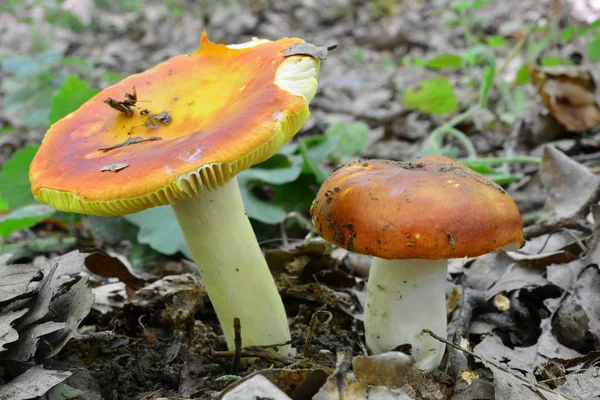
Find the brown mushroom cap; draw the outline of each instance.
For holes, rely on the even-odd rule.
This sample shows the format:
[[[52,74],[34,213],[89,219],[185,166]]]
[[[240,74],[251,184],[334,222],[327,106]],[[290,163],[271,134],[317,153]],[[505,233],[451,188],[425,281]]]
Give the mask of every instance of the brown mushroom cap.
[[[379,160],[372,160],[348,164],[335,171],[322,186],[311,208],[313,223],[319,235],[328,241],[352,251],[387,259],[443,259],[476,256],[497,250],[507,245],[518,247],[524,240],[520,213],[512,198],[499,186],[461,164],[442,156],[429,155],[408,163]]]

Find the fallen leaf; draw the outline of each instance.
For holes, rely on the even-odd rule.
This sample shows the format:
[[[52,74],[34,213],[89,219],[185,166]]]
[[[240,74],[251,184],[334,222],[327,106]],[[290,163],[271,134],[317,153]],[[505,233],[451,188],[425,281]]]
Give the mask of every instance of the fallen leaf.
[[[38,289],[39,285],[43,278],[43,273],[38,267],[31,265],[15,265],[7,265],[0,269],[0,304],[9,301],[13,301],[20,298],[28,297]]]
[[[288,396],[270,381],[262,375],[256,375],[251,378],[242,382],[241,384],[235,386],[229,390],[225,390],[223,395],[218,398],[224,400],[233,400],[245,398],[248,399],[263,399],[263,398],[271,400],[292,400]]]
[[[580,275],[572,287],[571,292],[563,300],[552,322],[553,332],[561,343],[584,354],[597,349],[600,345],[600,309],[598,305],[600,301],[600,272],[597,265],[590,265]]]
[[[252,398],[245,395],[246,392],[238,392],[237,389],[241,386],[248,387],[247,382],[255,379],[255,377],[259,376],[265,379],[284,394],[286,399],[290,396],[295,399],[300,398],[304,398],[308,399],[318,392],[327,379],[328,373],[321,369],[299,369],[295,370],[287,369],[270,369],[255,372],[237,381],[230,385],[220,394],[219,399],[227,399]],[[244,396],[238,397],[228,397],[233,393],[244,393]]]
[[[509,267],[501,277],[486,293],[486,298],[491,299],[498,294],[503,293],[508,293],[528,287],[546,286],[550,283],[543,277],[545,271],[522,267],[517,264],[514,264]]]
[[[353,368],[356,378],[364,385],[385,386],[389,388],[402,388],[407,374],[416,361],[411,356],[401,352],[393,351],[371,356],[357,356],[353,358]]]
[[[115,277],[126,284],[130,288],[135,290],[139,289],[145,285],[148,280],[134,272],[132,267],[129,263],[127,259],[116,253],[111,253],[98,249],[93,252],[88,254],[85,260],[85,265],[89,271],[97,275],[105,277]]]
[[[131,165],[127,163],[116,163],[114,164],[110,164],[102,167],[100,170],[102,172],[108,171],[113,172],[117,172]]]
[[[471,385],[474,378],[475,379],[479,379],[480,377],[472,371],[468,370],[464,370],[466,371],[462,371],[460,375],[463,380],[469,385]]]
[[[62,371],[45,369],[41,366],[34,366],[4,385],[0,386],[0,399],[5,400],[26,400],[40,397],[53,387],[70,377],[74,373],[71,371]]]
[[[552,67],[534,67],[530,69],[530,73],[544,104],[555,118],[568,129],[575,132],[583,132],[595,126],[600,124],[600,109],[595,100],[596,85],[588,69],[581,66],[557,66]]]
[[[29,309],[21,309],[23,310],[5,312],[0,314],[0,352],[6,350],[5,345],[17,341],[19,338],[19,334],[16,329],[13,328],[13,322],[25,314]]]
[[[298,43],[288,47],[284,53],[284,57],[287,57],[297,55],[307,55],[319,60],[324,60],[328,57],[328,52],[337,48],[337,45],[334,45],[326,47],[320,47],[313,44],[307,43]]]
[[[578,214],[583,213],[587,214],[589,206],[598,201],[598,197],[600,193],[600,177],[591,172],[588,168],[572,159],[563,153],[551,146],[546,146],[544,149],[540,174],[541,181],[548,193],[547,204],[555,213],[558,218],[570,218]]]

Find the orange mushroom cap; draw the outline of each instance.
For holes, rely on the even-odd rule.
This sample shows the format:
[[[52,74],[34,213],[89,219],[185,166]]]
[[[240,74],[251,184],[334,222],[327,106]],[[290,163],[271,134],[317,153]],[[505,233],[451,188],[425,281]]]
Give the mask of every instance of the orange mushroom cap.
[[[311,208],[311,213],[317,233],[326,240],[349,250],[386,259],[443,259],[476,256],[497,250],[507,245],[518,247],[524,240],[520,213],[512,198],[499,186],[461,164],[442,156],[429,155],[408,163],[379,160],[372,160],[348,164],[335,171],[321,187]]]
[[[193,197],[205,189],[214,190],[251,165],[263,161],[272,155],[299,130],[309,117],[308,103],[314,94],[319,61],[310,64],[317,67],[301,76],[311,92],[307,97],[294,85],[298,84],[290,64],[302,64],[309,56],[283,57],[288,46],[304,41],[296,38],[287,38],[272,42],[257,41],[250,46],[213,44],[203,33],[199,50],[192,54],[176,56],[146,71],[129,77],[99,93],[77,110],[50,127],[30,168],[32,191],[37,200],[61,210],[98,215],[120,215]],[[121,100],[135,90],[138,110],[131,115],[114,110],[105,103],[106,98]],[[144,126],[149,117],[140,109],[146,109],[154,115],[165,112],[170,116],[170,122]],[[100,149],[120,144],[133,137],[156,139],[104,151]],[[129,165],[117,172],[100,172],[113,164]]]

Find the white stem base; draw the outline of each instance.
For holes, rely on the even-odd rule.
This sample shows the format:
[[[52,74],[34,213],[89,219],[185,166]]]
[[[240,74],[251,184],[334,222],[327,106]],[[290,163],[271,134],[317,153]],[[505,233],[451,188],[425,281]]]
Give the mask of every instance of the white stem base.
[[[446,346],[421,331],[426,328],[442,337],[446,337],[447,322],[445,296],[447,260],[425,260],[421,259],[401,260],[389,260],[374,258],[370,270],[365,315],[366,342],[371,351],[376,354],[389,351],[400,345],[408,343],[412,345],[412,354],[416,361],[416,367],[427,372],[435,369],[439,366]]]
[[[205,285],[210,299],[221,324],[229,349],[233,350],[235,346],[233,325],[234,317],[240,318],[241,326],[242,346],[282,344],[290,340],[290,332],[284,307],[251,225],[245,213],[237,179],[233,179],[217,191],[211,192],[204,192],[198,197],[176,203],[173,207],[184,235]],[[281,346],[277,352],[287,355],[290,346]]]

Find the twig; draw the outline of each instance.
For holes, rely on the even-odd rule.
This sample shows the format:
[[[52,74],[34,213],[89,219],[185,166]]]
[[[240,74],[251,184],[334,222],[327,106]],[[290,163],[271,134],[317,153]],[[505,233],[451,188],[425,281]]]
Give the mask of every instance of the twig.
[[[422,332],[426,333],[435,339],[445,344],[463,352],[484,363],[486,363],[508,374],[521,381],[525,385],[533,389],[547,391],[564,398],[573,400],[561,393],[555,391],[547,387],[534,382],[530,382],[525,378],[517,374],[512,370],[501,365],[494,361],[489,360],[447,340],[435,334],[428,329],[423,329]]]
[[[235,347],[234,356],[233,362],[231,370],[231,375],[237,375],[238,373],[241,355],[242,349],[241,323],[239,318],[235,317],[233,322],[234,330],[234,343]]]
[[[549,223],[532,225],[524,229],[524,234],[526,239],[551,233],[564,228],[569,229],[580,230],[587,234],[592,233],[592,226],[585,219],[573,218],[568,219],[563,219]]]
[[[282,363],[288,365],[290,365],[296,362],[296,360],[290,359],[275,353],[270,352],[266,350],[260,349],[254,349],[250,348],[247,350],[242,350],[238,353],[240,358],[258,358],[265,359],[270,361]],[[236,357],[236,351],[219,351],[211,353],[213,356],[219,358],[232,358]]]
[[[318,320],[318,315],[323,314],[327,315],[327,319],[321,323],[324,324],[328,324],[333,317],[332,313],[328,311],[320,310],[313,313],[310,321],[307,333],[307,336],[305,340],[305,344],[303,350],[303,358],[310,358],[310,348],[315,327]]]

